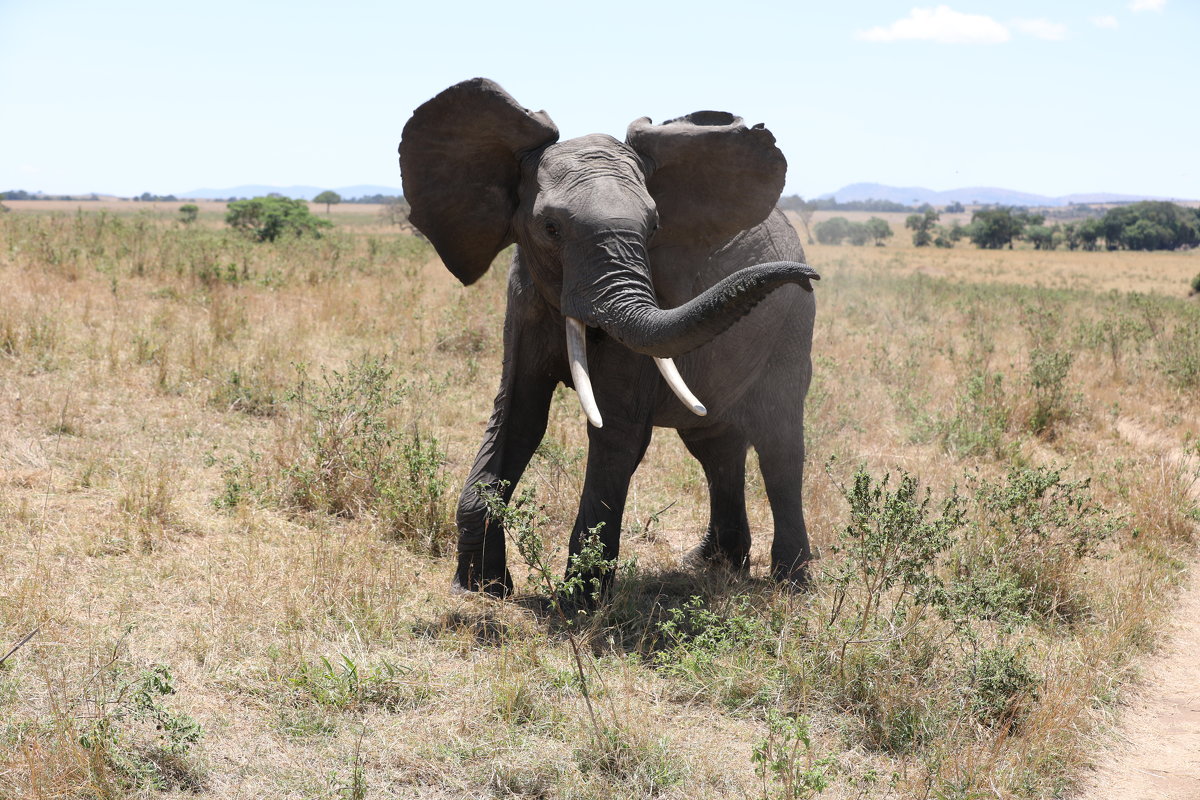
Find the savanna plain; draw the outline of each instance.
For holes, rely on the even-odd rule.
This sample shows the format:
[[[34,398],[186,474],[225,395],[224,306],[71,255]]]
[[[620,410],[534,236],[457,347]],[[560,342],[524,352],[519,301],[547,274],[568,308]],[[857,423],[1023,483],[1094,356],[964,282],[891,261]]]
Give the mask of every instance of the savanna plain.
[[[804,496],[810,533],[821,554],[807,592],[782,592],[764,577],[772,522],[752,457],[748,491],[755,544],[750,576],[683,565],[708,520],[705,478],[672,431],[658,431],[632,486],[614,594],[587,615],[555,603],[583,472],[587,424],[570,389],[556,395],[547,434],[508,513],[516,596],[506,601],[451,594],[454,504],[489,415],[501,361],[506,254],[474,288],[459,287],[426,243],[362,209],[336,209],[323,237],[254,243],[223,227],[223,205],[204,203],[195,223],[181,223],[176,205],[86,204],[57,211],[31,201],[0,217],[0,657],[28,637],[0,666],[0,798],[642,798],[888,798],[1067,797],[1086,775],[1195,558],[1200,422],[1200,302],[1186,297],[1200,254],[911,248],[901,222],[887,247],[808,246],[809,261],[820,273]]]

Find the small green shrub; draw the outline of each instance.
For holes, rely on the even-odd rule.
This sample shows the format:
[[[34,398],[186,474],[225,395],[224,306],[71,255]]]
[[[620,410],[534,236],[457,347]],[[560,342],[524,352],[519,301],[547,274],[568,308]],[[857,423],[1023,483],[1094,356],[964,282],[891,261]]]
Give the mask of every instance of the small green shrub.
[[[753,748],[752,759],[762,785],[762,799],[800,800],[821,794],[831,784],[827,775],[836,762],[830,757],[816,759],[807,718],[783,714],[775,709],[769,709],[767,717],[768,735]]]
[[[341,711],[360,711],[371,706],[392,710],[419,707],[434,695],[427,676],[416,673],[411,669],[395,665],[383,658],[377,665],[361,666],[344,653],[336,664],[322,656],[318,662],[306,662],[287,680],[295,692],[320,707]]]
[[[446,493],[449,484],[444,472],[445,454],[438,440],[414,427],[408,435],[394,429],[388,415],[402,402],[407,390],[395,381],[392,370],[381,360],[367,357],[343,370],[324,372],[318,380],[310,380],[305,367],[299,366],[300,381],[287,399],[299,416],[299,434],[293,455],[281,468],[279,494],[284,501],[297,507],[351,518],[369,513],[382,520],[388,533],[396,539],[413,543],[436,555],[449,546],[451,535]]]
[[[939,516],[932,517],[932,492],[927,486],[922,497],[917,478],[902,471],[895,492],[889,489],[891,473],[878,482],[861,466],[855,473],[852,487],[841,486],[842,493],[850,507],[851,520],[830,550],[841,558],[831,563],[824,576],[832,591],[829,627],[834,625],[851,604],[857,607],[850,628],[858,637],[882,619],[890,623],[902,623],[913,609],[922,610],[938,598],[942,587],[936,568],[938,558],[953,545],[965,521],[964,503],[954,488],[942,503]]]
[[[1200,294],[1200,273],[1198,273],[1191,281],[1189,285],[1190,290],[1190,294]]]
[[[1069,419],[1073,413],[1067,380],[1073,361],[1073,354],[1066,352],[1036,348],[1031,351],[1028,378],[1032,391],[1034,407],[1030,419],[1030,428],[1034,433],[1043,434],[1050,432],[1054,425]]]
[[[660,648],[653,653],[652,661],[663,675],[686,683],[690,696],[711,698],[730,708],[739,709],[769,705],[775,702],[781,685],[787,680],[784,671],[772,650],[778,643],[778,632],[760,613],[748,597],[739,595],[730,598],[718,608],[709,607],[703,598],[694,596],[680,606],[667,609],[665,618],[657,627]]]
[[[179,207],[179,221],[185,225],[189,225],[193,223],[197,220],[199,212],[199,207],[194,204],[185,204]]]
[[[1041,468],[1013,468],[1002,483],[982,482],[977,493],[979,539],[983,545],[970,569],[978,574],[992,574],[996,582],[990,602],[999,611],[1018,612],[1017,602],[1024,600],[1023,612],[1049,619],[1075,617],[1088,607],[1089,586],[1078,575],[1081,560],[1103,556],[1102,546],[1124,525],[1124,520],[1107,511],[1092,499],[1089,480],[1066,481],[1061,469]]]
[[[1159,367],[1178,387],[1185,389],[1194,389],[1200,387],[1200,314],[1192,314],[1190,320],[1181,321],[1170,335],[1160,340],[1158,348]]]
[[[962,392],[956,400],[954,416],[942,423],[942,435],[947,449],[965,456],[984,455],[999,458],[1004,455],[1005,435],[1008,427],[1010,414],[1000,373],[977,373],[968,378]]]
[[[1032,702],[1036,700],[1041,679],[1030,668],[1019,652],[1005,647],[982,650],[971,664],[973,679],[971,686],[971,710],[976,719],[986,724],[1017,725]]]
[[[156,663],[130,677],[122,664],[114,662],[101,671],[102,684],[108,692],[94,700],[97,712],[90,726],[79,738],[79,743],[93,754],[89,764],[96,782],[105,785],[110,775],[127,788],[165,789],[171,786],[197,787],[198,780],[183,758],[203,737],[203,728],[189,715],[171,709],[164,700],[177,692],[170,667]]]

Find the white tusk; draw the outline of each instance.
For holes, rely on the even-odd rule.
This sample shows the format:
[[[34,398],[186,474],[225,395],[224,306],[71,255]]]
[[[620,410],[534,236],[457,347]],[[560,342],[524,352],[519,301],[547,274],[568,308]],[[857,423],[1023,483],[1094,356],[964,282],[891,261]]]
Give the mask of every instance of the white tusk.
[[[595,428],[603,428],[603,422],[595,400],[588,372],[584,324],[578,319],[566,316],[566,338],[569,364],[573,382],[579,401],[588,420]]]
[[[654,360],[660,372],[675,395],[698,416],[705,416],[707,412],[706,408],[694,395],[687,386],[675,365],[672,359],[655,357]]]

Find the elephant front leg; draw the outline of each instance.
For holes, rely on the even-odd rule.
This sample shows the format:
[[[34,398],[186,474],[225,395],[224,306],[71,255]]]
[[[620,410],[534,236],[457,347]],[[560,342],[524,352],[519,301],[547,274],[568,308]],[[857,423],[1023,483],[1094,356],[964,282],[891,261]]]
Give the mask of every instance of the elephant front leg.
[[[650,442],[652,429],[649,419],[642,421],[628,421],[606,415],[603,429],[589,428],[589,453],[580,505],[570,539],[566,582],[579,588],[570,599],[585,606],[590,605],[597,594],[604,595],[609,589],[616,560],[619,556],[620,536],[624,508],[631,479]]]
[[[514,586],[506,564],[505,534],[503,521],[492,513],[493,508],[506,505],[545,432],[551,396],[557,381],[549,376],[528,376],[519,380],[503,381],[486,434],[461,495],[457,513],[457,524],[459,532],[458,561],[452,588],[459,591],[484,591],[499,597],[507,596]]]

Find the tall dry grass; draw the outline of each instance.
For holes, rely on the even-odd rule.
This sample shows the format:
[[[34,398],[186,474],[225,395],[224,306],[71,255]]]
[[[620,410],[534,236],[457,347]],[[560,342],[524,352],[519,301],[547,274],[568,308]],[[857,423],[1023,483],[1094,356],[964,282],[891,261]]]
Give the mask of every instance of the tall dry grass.
[[[457,286],[421,241],[381,230],[254,246],[210,224],[185,228],[166,216],[11,214],[0,220],[0,648],[37,633],[0,668],[0,797],[262,796],[267,797],[608,797],[612,796],[1049,797],[1072,786],[1130,677],[1133,656],[1152,647],[1177,579],[1192,559],[1196,525],[1191,459],[1200,430],[1200,306],[1173,295],[1171,274],[1199,272],[1195,254],[1084,254],[811,247],[810,260],[821,272],[805,495],[812,537],[823,554],[810,593],[781,595],[764,579],[771,517],[756,469],[749,479],[754,578],[690,571],[679,565],[706,522],[704,476],[671,432],[660,430],[632,487],[616,594],[589,619],[564,619],[534,584],[507,603],[447,594],[453,502],[480,439],[498,375],[504,287],[502,264],[470,291]],[[536,490],[534,530],[558,572],[581,483],[586,437],[575,399],[564,389],[554,399],[547,436],[524,481]]]

